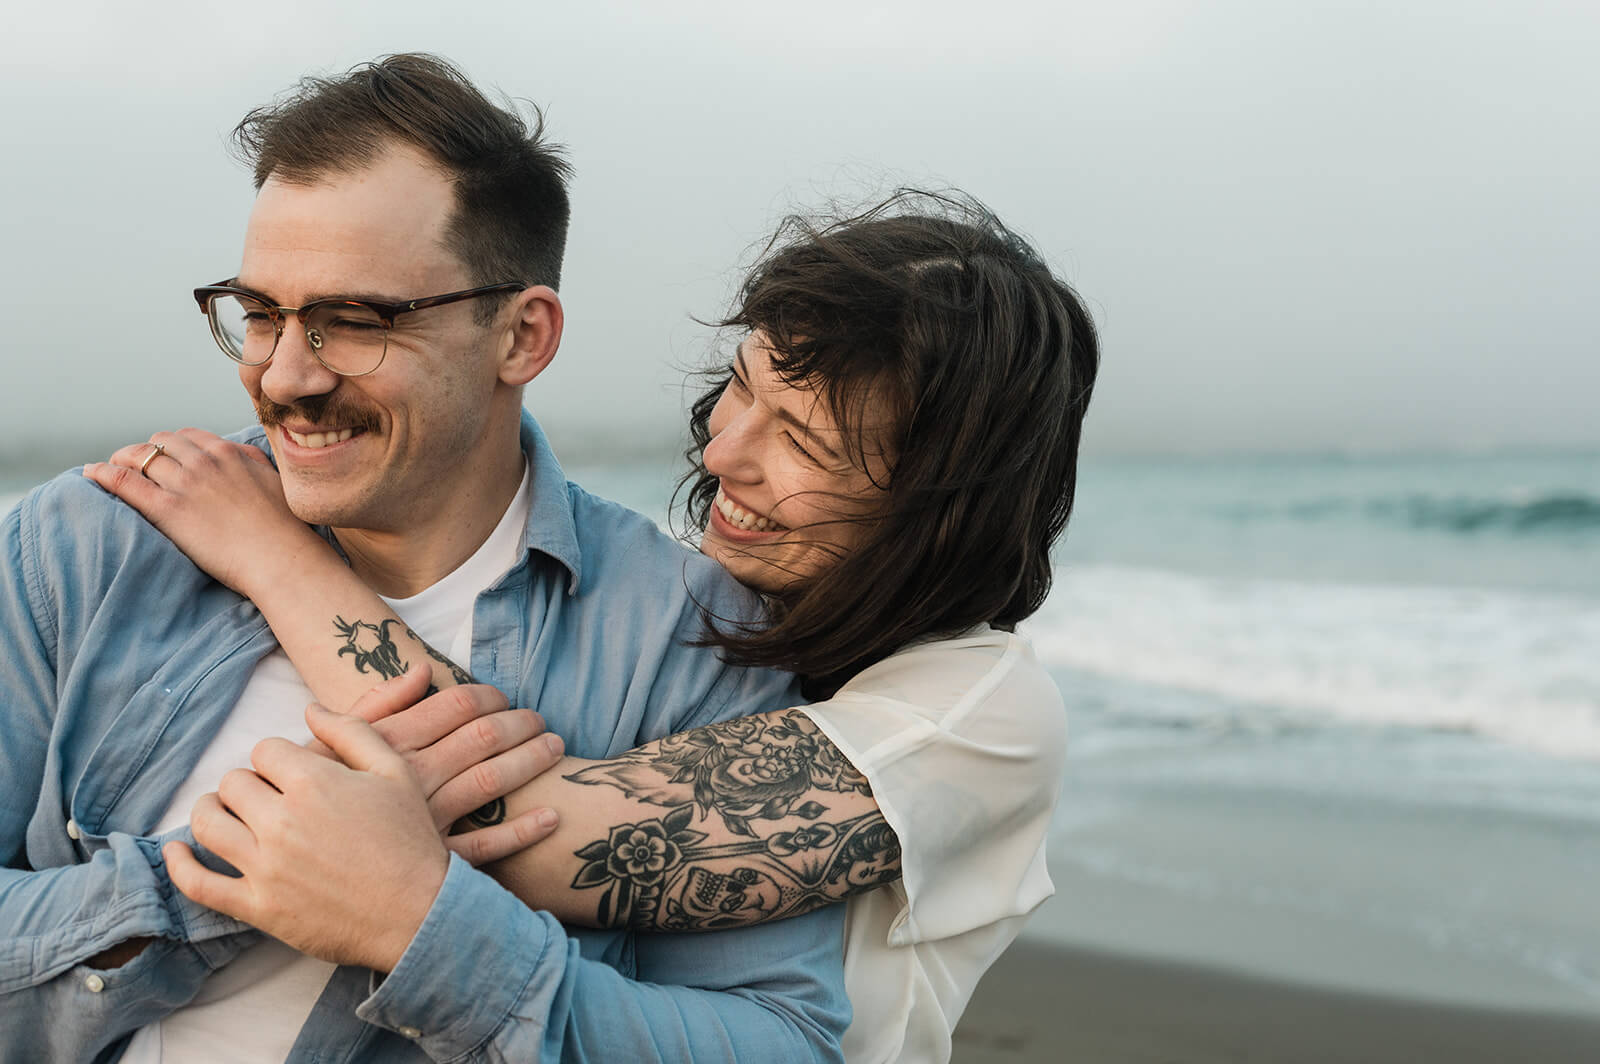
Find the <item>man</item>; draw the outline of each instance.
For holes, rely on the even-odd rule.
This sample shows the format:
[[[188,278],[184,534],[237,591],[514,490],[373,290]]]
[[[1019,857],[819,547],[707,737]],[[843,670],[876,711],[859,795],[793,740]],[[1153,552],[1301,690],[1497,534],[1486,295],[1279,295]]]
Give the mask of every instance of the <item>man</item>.
[[[131,511],[72,473],[35,492],[4,521],[0,565],[0,849],[0,1059],[111,1060],[126,1049],[139,1061],[209,1059],[365,1060],[831,1058],[848,1015],[840,969],[842,907],[752,929],[681,937],[565,930],[456,858],[444,859],[416,785],[358,721],[309,717],[350,769],[284,744],[255,747],[256,791],[227,799],[315,811],[321,845],[275,879],[238,879],[261,928],[302,951],[297,955],[173,889],[198,878],[186,847],[188,796],[217,787],[217,778],[261,737],[284,734],[306,698],[254,607],[204,575]],[[291,509],[328,530],[355,570],[430,641],[470,660],[474,675],[543,714],[574,754],[610,757],[654,737],[793,701],[783,678],[724,667],[711,652],[691,649],[702,606],[722,616],[748,615],[753,603],[712,564],[681,550],[640,517],[569,488],[535,423],[521,412],[521,389],[550,363],[560,338],[559,265],[567,222],[560,158],[446,65],[424,56],[394,56],[334,80],[304,82],[295,97],[249,116],[238,132],[259,186],[239,275],[200,294],[264,425],[244,438],[272,449]],[[182,461],[177,439],[144,461]],[[267,851],[282,842],[264,834],[238,844]],[[368,835],[419,823],[400,840]]]

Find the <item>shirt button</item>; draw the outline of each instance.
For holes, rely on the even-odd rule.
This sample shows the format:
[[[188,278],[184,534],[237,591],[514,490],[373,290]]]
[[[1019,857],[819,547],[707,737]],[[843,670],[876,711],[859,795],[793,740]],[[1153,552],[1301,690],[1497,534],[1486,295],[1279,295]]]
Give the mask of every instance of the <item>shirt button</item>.
[[[422,1032],[418,1028],[407,1026],[398,1027],[398,1033],[405,1038],[412,1040],[418,1039],[422,1036]]]
[[[85,978],[84,983],[85,987],[92,993],[99,993],[104,990],[105,984],[104,979],[98,974],[92,973]]]
[[[74,819],[69,819],[66,823],[66,831],[70,839],[78,841],[81,837],[81,831]]]

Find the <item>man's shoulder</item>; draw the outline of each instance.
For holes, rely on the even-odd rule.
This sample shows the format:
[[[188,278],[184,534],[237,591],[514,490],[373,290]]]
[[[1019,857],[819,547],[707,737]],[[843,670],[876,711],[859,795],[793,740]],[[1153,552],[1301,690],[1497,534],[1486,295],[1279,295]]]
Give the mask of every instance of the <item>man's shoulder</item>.
[[[173,550],[170,542],[133,509],[82,475],[82,465],[61,473],[32,490],[18,506],[16,516],[26,531],[47,536],[52,545],[77,542],[105,544],[125,541],[130,544],[165,545]],[[259,425],[252,425],[229,435],[228,439],[265,449],[265,434]]]
[[[104,543],[123,539],[136,540],[148,534],[157,538],[164,538],[135,511],[82,475],[82,466],[62,473],[31,491],[18,506],[17,517],[25,532],[45,537],[54,545],[94,542]]]

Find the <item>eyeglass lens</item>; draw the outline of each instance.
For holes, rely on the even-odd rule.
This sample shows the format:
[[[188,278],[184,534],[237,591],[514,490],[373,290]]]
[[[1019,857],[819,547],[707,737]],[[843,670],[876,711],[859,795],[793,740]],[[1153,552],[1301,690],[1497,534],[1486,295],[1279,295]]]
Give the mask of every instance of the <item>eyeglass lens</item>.
[[[303,327],[293,316],[283,322],[284,330],[302,328],[308,345],[320,362],[339,374],[354,375],[370,372],[383,361],[389,328],[375,311],[358,303],[336,302],[317,305],[307,317]],[[214,295],[209,304],[214,335],[226,354],[247,365],[260,365],[272,357],[280,337],[273,319],[276,313],[263,302],[241,294]]]

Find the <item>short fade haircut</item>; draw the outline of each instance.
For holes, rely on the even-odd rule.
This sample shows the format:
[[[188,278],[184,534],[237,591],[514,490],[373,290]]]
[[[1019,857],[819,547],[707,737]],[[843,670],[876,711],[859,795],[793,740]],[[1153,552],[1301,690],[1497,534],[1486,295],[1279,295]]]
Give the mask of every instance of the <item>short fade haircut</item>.
[[[1082,425],[1097,373],[1100,352],[1094,325],[1072,288],[1054,276],[1036,251],[983,206],[965,195],[904,190],[863,213],[833,222],[793,216],[785,221],[742,286],[734,309],[718,326],[765,333],[779,379],[816,387],[856,458],[881,445],[892,459],[879,512],[862,522],[841,506],[838,520],[864,523],[861,542],[821,572],[769,597],[769,625],[731,627],[710,616],[710,644],[735,663],[778,667],[801,674],[811,697],[828,695],[850,676],[915,640],[957,635],[982,623],[1009,630],[1040,607],[1052,583],[1051,547],[1064,529],[1073,505]],[[686,507],[691,525],[704,530],[719,482],[703,465],[711,412],[731,377],[724,365],[692,407]],[[869,443],[863,417],[871,398],[887,407],[892,425],[887,440]]]
[[[532,127],[513,109],[495,105],[447,60],[426,54],[397,54],[355,67],[337,77],[307,77],[274,103],[251,111],[232,132],[237,155],[251,166],[258,191],[269,178],[309,185],[330,174],[355,172],[373,164],[394,142],[413,146],[441,165],[454,179],[456,207],[447,229],[447,247],[463,262],[474,286],[513,280],[558,288],[571,208],[566,186],[571,171],[561,146],[545,142],[543,114],[531,104]],[[492,319],[497,303],[487,299],[479,309],[480,321]]]

